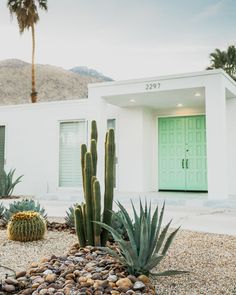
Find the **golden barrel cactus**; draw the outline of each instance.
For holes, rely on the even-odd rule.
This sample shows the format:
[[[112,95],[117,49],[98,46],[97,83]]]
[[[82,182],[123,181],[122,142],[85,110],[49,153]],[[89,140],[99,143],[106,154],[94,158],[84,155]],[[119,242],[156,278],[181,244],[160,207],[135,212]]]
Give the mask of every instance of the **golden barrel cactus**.
[[[17,241],[25,242],[38,240],[43,239],[44,235],[46,231],[46,223],[42,216],[37,212],[31,211],[22,211],[24,212],[19,212],[13,215],[10,220],[7,227],[7,231],[8,239],[12,240]]]

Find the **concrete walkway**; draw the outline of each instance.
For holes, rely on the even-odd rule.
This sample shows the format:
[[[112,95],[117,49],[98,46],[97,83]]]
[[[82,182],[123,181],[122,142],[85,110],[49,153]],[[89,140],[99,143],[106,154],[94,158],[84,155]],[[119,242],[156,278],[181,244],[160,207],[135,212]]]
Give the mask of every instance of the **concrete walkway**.
[[[177,193],[163,192],[161,193],[151,193],[143,195],[142,196],[136,193],[130,194],[120,194],[115,196],[115,200],[119,200],[122,204],[130,213],[132,216],[132,210],[130,202],[131,198],[136,208],[139,208],[139,199],[141,196],[142,200],[152,201],[153,208],[158,204],[161,206],[164,200],[166,203],[166,207],[164,219],[164,223],[168,222],[171,219],[173,219],[173,227],[181,226],[182,229],[186,229],[198,231],[223,234],[236,235],[236,198],[232,197],[225,200],[207,200],[207,194],[187,193]],[[41,205],[45,208],[49,217],[64,217],[68,208],[75,203],[83,200],[82,196],[78,196],[78,194],[73,194],[68,197],[68,195],[52,196],[40,196],[39,200]],[[3,202],[6,207],[13,200],[4,200]],[[118,206],[115,205],[115,211]]]

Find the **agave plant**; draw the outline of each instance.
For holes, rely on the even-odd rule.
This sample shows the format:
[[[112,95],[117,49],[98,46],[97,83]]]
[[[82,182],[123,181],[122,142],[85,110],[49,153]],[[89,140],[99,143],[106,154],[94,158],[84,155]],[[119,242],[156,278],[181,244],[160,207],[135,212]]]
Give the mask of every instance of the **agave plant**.
[[[66,210],[65,222],[70,228],[75,227],[74,211],[74,208],[78,205],[76,204],[72,205],[74,206],[69,207],[67,211]]]
[[[39,203],[32,199],[22,199],[24,200],[16,201],[15,201],[9,205],[9,208],[5,210],[5,211],[3,214],[3,220],[6,222],[8,222],[12,215],[19,212],[28,211],[32,211],[40,213],[41,216],[46,219],[47,217],[45,210]]]
[[[121,219],[123,215],[121,211],[116,211],[118,212],[112,212],[112,216],[111,227],[117,231],[125,240],[128,240],[127,232],[123,223],[123,222],[119,220]],[[114,241],[112,234],[109,231],[109,241]]]
[[[5,210],[5,208],[1,202],[0,204],[0,220],[2,218]]]
[[[118,245],[120,252],[119,254],[107,247],[108,252],[119,260],[127,269],[130,274],[136,275],[143,274],[148,275],[150,274],[160,276],[168,276],[186,273],[186,271],[169,270],[157,273],[151,273],[151,270],[161,262],[165,256],[173,240],[179,229],[179,227],[167,236],[167,233],[171,223],[171,220],[168,224],[162,228],[162,223],[165,205],[164,203],[159,216],[158,211],[158,205],[155,210],[152,216],[151,213],[152,210],[150,202],[149,208],[146,201],[144,208],[140,200],[140,213],[139,216],[132,202],[131,201],[134,215],[134,224],[132,221],[126,209],[118,202],[117,204],[121,212],[121,216],[118,217],[126,229],[129,241],[124,240],[120,233],[115,229],[103,223],[98,223],[112,234],[115,241]]]
[[[8,174],[6,173],[4,169],[3,168],[0,172],[0,196],[3,197],[11,196],[16,185],[20,182],[21,182],[21,177],[22,179],[23,175],[20,176],[14,180],[13,181],[14,174],[16,169],[14,169],[10,170]]]

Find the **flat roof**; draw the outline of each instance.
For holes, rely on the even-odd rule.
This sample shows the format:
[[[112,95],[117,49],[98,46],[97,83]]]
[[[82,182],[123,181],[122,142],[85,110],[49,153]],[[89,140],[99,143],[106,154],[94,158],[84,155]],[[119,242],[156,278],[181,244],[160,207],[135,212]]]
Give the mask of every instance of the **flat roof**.
[[[213,70],[206,70],[194,72],[178,74],[169,75],[165,75],[152,77],[133,79],[116,81],[107,82],[93,83],[88,84],[88,88],[106,87],[122,85],[130,84],[134,84],[144,82],[158,80],[167,80],[185,78],[191,77],[206,76],[212,75],[221,74],[227,79],[236,87],[236,83],[224,70],[220,69],[217,69]]]

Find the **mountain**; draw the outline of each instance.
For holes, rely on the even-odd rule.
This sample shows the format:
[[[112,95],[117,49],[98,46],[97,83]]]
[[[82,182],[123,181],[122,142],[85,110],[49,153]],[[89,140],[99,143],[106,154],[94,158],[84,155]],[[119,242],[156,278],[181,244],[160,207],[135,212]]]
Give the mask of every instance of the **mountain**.
[[[44,65],[36,64],[36,87],[38,94],[38,102],[53,101],[73,99],[86,98],[88,93],[88,89],[87,87],[88,83],[94,83],[106,81],[106,78],[99,74],[94,76],[94,74],[88,75],[77,73],[58,67],[50,65]],[[31,64],[17,59],[10,59],[6,60],[0,61],[0,105],[30,103],[31,81]]]
[[[88,77],[92,77],[96,78],[101,79],[104,81],[112,81],[114,80],[109,77],[105,76],[101,73],[93,69],[91,69],[85,66],[79,66],[71,69],[69,70],[75,73],[80,74],[82,76]]]

